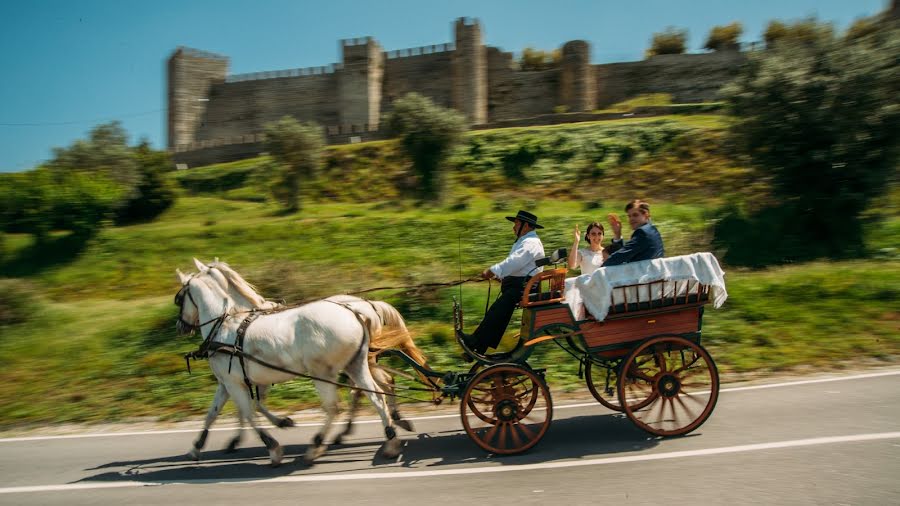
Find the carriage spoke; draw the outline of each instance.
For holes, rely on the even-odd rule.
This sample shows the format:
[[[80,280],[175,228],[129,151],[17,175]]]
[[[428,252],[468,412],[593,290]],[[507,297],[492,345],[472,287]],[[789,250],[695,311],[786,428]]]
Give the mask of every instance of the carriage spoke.
[[[521,425],[513,424],[508,424],[510,427],[510,434],[512,442],[514,446],[512,447],[521,447],[523,443],[518,430]]]

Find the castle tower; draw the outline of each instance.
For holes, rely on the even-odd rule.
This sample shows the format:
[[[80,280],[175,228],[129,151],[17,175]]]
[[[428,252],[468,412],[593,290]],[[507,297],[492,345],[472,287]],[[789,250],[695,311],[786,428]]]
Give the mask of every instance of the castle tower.
[[[590,60],[590,46],[586,41],[580,40],[568,41],[562,48],[562,57],[560,73],[559,104],[566,106],[571,112],[593,111],[596,101],[596,95],[594,73]]]
[[[343,124],[354,125],[368,125],[371,130],[379,127],[384,67],[384,57],[381,46],[371,37],[341,40],[343,68],[338,72],[339,121]]]
[[[452,62],[453,73],[452,94],[454,107],[465,115],[470,122],[475,125],[487,123],[488,119],[487,110],[487,61],[486,50],[482,43],[482,36],[480,23],[476,19],[468,18],[458,18],[455,23],[455,37],[456,45]]]
[[[167,144],[169,148],[193,142],[197,128],[206,110],[209,91],[212,83],[223,82],[228,72],[229,61],[226,57],[190,48],[180,47],[172,54],[167,63],[167,92],[168,96],[167,113]]]

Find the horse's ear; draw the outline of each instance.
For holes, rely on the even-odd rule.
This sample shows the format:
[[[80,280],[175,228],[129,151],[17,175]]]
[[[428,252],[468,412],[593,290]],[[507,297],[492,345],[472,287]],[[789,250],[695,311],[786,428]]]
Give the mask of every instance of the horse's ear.
[[[184,284],[186,280],[186,275],[185,275],[178,269],[176,269],[176,273],[179,281],[181,284]]]
[[[200,272],[204,272],[209,268],[197,259],[193,258],[195,265]]]

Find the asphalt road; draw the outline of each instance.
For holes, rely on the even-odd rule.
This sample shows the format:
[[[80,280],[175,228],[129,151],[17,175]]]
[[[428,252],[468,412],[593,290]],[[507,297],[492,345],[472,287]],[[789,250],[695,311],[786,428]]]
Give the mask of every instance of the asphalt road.
[[[390,462],[379,456],[381,424],[364,422],[345,446],[334,447],[314,466],[303,465],[301,458],[316,428],[311,424],[272,432],[285,447],[285,464],[273,469],[262,445],[248,432],[244,448],[232,455],[220,451],[233,433],[230,429],[212,432],[200,463],[185,458],[197,430],[142,431],[0,439],[0,504],[20,505],[83,504],[357,504],[679,504],[900,505],[900,369],[766,381],[751,385],[724,385],[714,414],[702,427],[685,438],[656,439],[635,428],[629,420],[591,401],[556,401],[553,424],[545,438],[527,454],[510,457],[489,456],[476,447],[461,430],[457,405],[427,410],[414,421],[419,434],[407,435],[403,455]]]

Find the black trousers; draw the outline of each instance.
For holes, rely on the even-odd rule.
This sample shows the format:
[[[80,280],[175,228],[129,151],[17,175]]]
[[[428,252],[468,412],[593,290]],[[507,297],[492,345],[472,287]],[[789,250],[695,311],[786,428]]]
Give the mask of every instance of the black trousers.
[[[513,313],[524,292],[524,287],[528,278],[508,276],[501,281],[501,294],[489,308],[484,318],[472,335],[477,339],[477,351],[482,352],[489,347],[497,347],[509,323]]]

